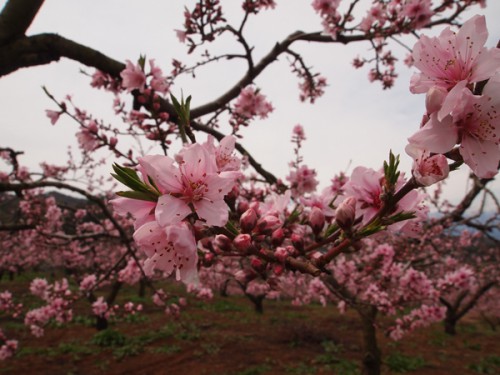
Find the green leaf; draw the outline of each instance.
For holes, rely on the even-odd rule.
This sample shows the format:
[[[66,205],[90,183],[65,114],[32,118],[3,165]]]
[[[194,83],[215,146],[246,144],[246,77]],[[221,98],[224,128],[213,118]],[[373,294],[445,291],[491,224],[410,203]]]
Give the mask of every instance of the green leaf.
[[[325,232],[324,237],[327,238],[339,229],[339,226],[335,223],[334,223],[329,226],[328,227]]]
[[[235,236],[239,234],[239,232],[237,228],[235,226],[231,221],[228,221],[226,224],[225,228],[231,232],[231,233],[235,235]]]

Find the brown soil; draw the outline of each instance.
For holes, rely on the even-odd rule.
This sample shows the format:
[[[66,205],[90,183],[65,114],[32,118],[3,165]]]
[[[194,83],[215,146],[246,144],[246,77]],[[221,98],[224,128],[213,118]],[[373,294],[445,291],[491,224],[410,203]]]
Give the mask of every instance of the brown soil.
[[[180,374],[233,375],[288,374],[358,374],[362,354],[360,325],[355,314],[339,315],[333,307],[323,308],[316,305],[300,307],[291,306],[287,301],[265,301],[263,315],[253,312],[249,301],[241,297],[216,298],[210,302],[191,301],[178,320],[171,318],[147,305],[144,312],[133,322],[118,321],[111,324],[109,328],[122,334],[113,346],[106,346],[98,338],[89,318],[71,324],[63,328],[54,326],[47,328],[44,336],[38,339],[31,336],[20,323],[0,316],[0,326],[10,338],[19,338],[20,348],[18,355],[0,364],[0,374]],[[383,374],[396,374],[396,366],[417,375],[500,373],[500,333],[489,328],[479,319],[469,318],[458,327],[458,335],[454,337],[444,334],[441,324],[411,334],[399,342],[393,342],[380,334],[379,338],[384,360]]]

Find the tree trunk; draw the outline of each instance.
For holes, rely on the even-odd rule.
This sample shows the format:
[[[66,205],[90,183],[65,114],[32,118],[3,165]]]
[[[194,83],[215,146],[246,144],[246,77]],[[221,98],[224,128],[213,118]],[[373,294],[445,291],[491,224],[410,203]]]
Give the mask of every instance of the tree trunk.
[[[260,296],[262,295],[256,296],[246,293],[245,294],[250,301],[254,304],[254,308],[256,313],[263,314],[263,301],[265,296]]]
[[[145,297],[146,285],[146,280],[143,278],[141,278],[139,282],[139,291],[138,293],[139,297],[143,298]]]
[[[367,308],[360,307],[356,309],[362,321],[363,341],[363,348],[364,352],[362,362],[363,366],[362,373],[364,375],[380,375],[381,371],[381,352],[378,346],[376,334],[375,319],[376,321],[377,310],[375,307],[371,306]]]
[[[449,334],[450,335],[456,335],[456,324],[458,320],[458,318],[456,314],[456,310],[450,305],[447,306],[446,315],[446,316],[444,320],[444,327],[445,333]]]
[[[122,282],[116,281],[115,281],[110,292],[110,293],[106,299],[108,306],[111,306],[114,302],[122,286]]]
[[[444,327],[445,333],[446,333],[453,336],[456,335],[456,327],[457,319],[454,318],[454,314],[450,314],[449,316],[448,311],[445,319],[444,322]]]
[[[97,316],[96,319],[96,328],[99,332],[108,328],[108,321],[105,317],[99,316]]]

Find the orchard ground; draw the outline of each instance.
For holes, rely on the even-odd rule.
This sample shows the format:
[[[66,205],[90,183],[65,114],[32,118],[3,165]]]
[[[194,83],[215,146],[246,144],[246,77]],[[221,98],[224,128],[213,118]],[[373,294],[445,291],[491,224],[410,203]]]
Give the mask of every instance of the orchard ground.
[[[263,314],[255,313],[249,300],[239,296],[221,297],[216,295],[212,301],[200,301],[188,296],[189,301],[178,319],[168,316],[152,304],[150,296],[138,297],[137,288],[125,287],[117,302],[122,303],[129,301],[144,304],[144,310],[139,314],[111,321],[109,329],[99,332],[93,327],[94,319],[89,313],[89,304],[82,302],[75,306],[73,322],[63,328],[54,323],[47,328],[43,337],[35,339],[21,321],[0,316],[0,325],[6,334],[18,338],[20,347],[16,356],[1,363],[0,374],[202,374],[211,375],[310,374],[359,374],[362,341],[360,324],[356,314],[349,313],[341,316],[333,305],[325,308],[319,305],[292,306],[289,301],[265,301]],[[446,335],[441,324],[418,330],[396,343],[380,333],[379,337],[383,358],[383,374],[405,373],[433,375],[458,374],[500,374],[500,329],[494,330],[479,316],[470,316],[459,323],[457,336]],[[0,281],[0,289],[21,293],[32,278],[22,275],[11,281],[4,279]],[[181,285],[164,282],[161,287],[170,292],[183,294]],[[27,306],[35,306],[40,302],[30,295],[25,295],[22,302]]]

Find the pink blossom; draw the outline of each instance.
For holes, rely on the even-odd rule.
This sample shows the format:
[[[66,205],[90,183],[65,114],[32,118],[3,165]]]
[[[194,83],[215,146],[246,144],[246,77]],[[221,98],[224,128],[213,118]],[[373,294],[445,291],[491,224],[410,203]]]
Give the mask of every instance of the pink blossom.
[[[76,135],[79,145],[81,149],[86,151],[89,152],[93,151],[99,147],[99,141],[96,137],[96,134],[84,128],[80,131],[76,133]]]
[[[349,181],[344,186],[346,195],[354,197],[357,202],[357,209],[363,212],[363,224],[367,223],[378,211],[382,206],[381,196],[382,192],[381,180],[383,177],[383,173],[375,170],[364,167],[356,167],[353,171]]]
[[[8,340],[6,336],[4,334],[0,328],[0,343],[3,343],[0,347],[0,361],[5,360],[13,356],[15,353],[18,347],[18,341],[16,340]]]
[[[82,292],[87,292],[94,288],[96,284],[97,278],[95,274],[91,274],[84,277],[82,281],[80,283],[79,287]]]
[[[456,85],[448,94],[439,112],[431,115],[429,121],[415,134],[409,138],[409,142],[421,148],[437,153],[444,153],[450,151],[456,144],[460,142],[460,153],[466,163],[479,178],[491,178],[497,173],[500,156],[499,140],[500,136],[500,87],[500,74],[496,74],[486,85],[481,96],[474,96],[465,86],[465,82]]]
[[[203,144],[210,154],[214,154],[217,167],[217,172],[222,172],[239,171],[241,166],[241,159],[237,157],[234,153],[236,142],[236,138],[231,135],[223,137],[217,147],[214,144],[214,137],[210,135],[207,138],[207,142]],[[234,176],[240,176],[240,173],[239,173]]]
[[[155,212],[156,219],[161,226],[177,223],[195,211],[199,218],[205,221],[207,225],[223,226],[228,220],[228,208],[223,198],[234,186],[234,176],[224,176],[218,174],[216,164],[213,156],[209,154],[205,148],[198,144],[194,144],[184,149],[178,168],[174,164],[174,160],[166,156],[147,156],[140,158],[139,162],[146,172],[156,183],[162,194],[159,199]]]
[[[142,92],[144,90],[146,82],[146,76],[142,68],[138,64],[134,65],[130,60],[126,60],[126,68],[119,74],[122,78],[122,86],[129,92],[135,89],[137,89]]]
[[[47,116],[50,120],[52,125],[55,125],[59,118],[61,114],[61,112],[59,112],[51,110],[46,110],[46,114]]]
[[[459,82],[464,80],[467,84],[489,79],[500,67],[500,49],[495,48],[489,49],[484,47],[488,34],[484,16],[474,16],[466,22],[457,33],[452,32],[449,27],[442,31],[438,37],[429,37],[422,35],[414,47],[413,52],[414,64],[421,72],[413,75],[409,89],[414,93],[426,93],[433,85],[449,90]]]
[[[293,196],[299,196],[305,193],[310,193],[315,191],[317,186],[319,182],[316,178],[316,171],[307,167],[306,165],[302,165],[295,170],[290,171],[290,174],[286,178],[291,184],[291,188]]]
[[[407,17],[412,20],[413,25],[417,29],[422,27],[426,25],[430,20],[434,13],[431,8],[431,0],[407,0],[403,6],[402,15]]]
[[[245,118],[249,119],[255,116],[258,116],[263,119],[267,117],[269,113],[273,111],[273,108],[270,102],[267,101],[265,96],[259,93],[259,90],[252,86],[248,86],[242,89],[234,105],[234,112],[238,115]]]
[[[30,285],[30,292],[34,295],[44,300],[47,300],[49,296],[50,291],[52,288],[49,284],[46,279],[38,278],[34,278],[36,279],[33,279]]]
[[[335,13],[339,5],[340,1],[341,0],[313,0],[312,5],[313,9],[321,15],[323,16],[327,16],[333,13]]]
[[[165,228],[159,226],[157,222],[153,220],[142,225],[134,234],[134,239],[146,254],[148,258],[144,263],[144,270],[148,275],[152,275],[155,269],[161,270],[168,275],[175,271],[177,280],[181,280],[186,283],[192,283],[197,281],[197,267],[198,259],[196,242],[192,232],[188,225],[184,223],[172,224]]]
[[[109,201],[113,207],[114,211],[120,215],[125,216],[129,213],[132,215],[135,220],[134,225],[134,229],[136,229],[146,222],[151,220],[151,215],[153,214],[156,207],[156,202],[119,197]]]
[[[412,171],[415,178],[418,183],[423,186],[429,186],[446,178],[449,173],[449,168],[447,158],[441,154],[430,155],[428,151],[418,148],[411,144],[406,147],[406,151],[414,160]]]
[[[181,43],[185,43],[186,42],[187,34],[185,31],[179,30],[175,30],[176,35],[178,39]]]
[[[154,90],[163,94],[165,94],[168,92],[169,88],[166,78],[163,74],[162,70],[158,67],[155,64],[154,59],[150,59],[149,61],[150,67],[150,73],[152,77],[150,84],[151,88]]]
[[[92,305],[92,310],[95,315],[103,317],[108,313],[108,305],[107,303],[101,295]]]

